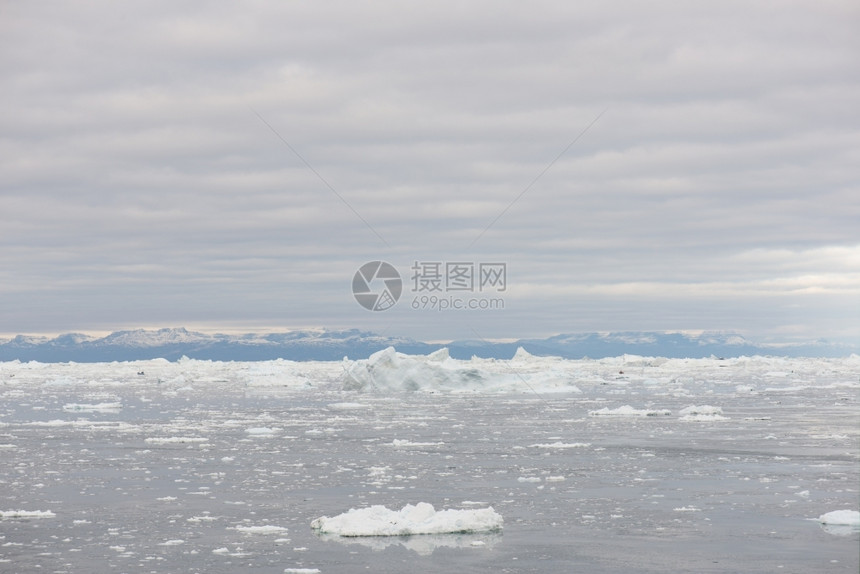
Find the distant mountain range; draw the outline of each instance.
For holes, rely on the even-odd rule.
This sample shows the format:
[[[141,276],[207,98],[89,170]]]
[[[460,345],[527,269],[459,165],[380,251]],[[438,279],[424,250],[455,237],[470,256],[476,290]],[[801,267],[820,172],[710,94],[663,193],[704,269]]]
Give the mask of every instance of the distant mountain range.
[[[7,341],[0,341],[0,361],[87,362],[131,361],[158,358],[176,360],[184,356],[196,359],[226,361],[252,361],[282,358],[292,360],[339,360],[347,356],[352,359],[363,358],[390,345],[407,354],[426,354],[446,346],[453,358],[467,359],[473,356],[509,359],[520,346],[531,354],[575,359],[584,357],[599,358],[628,354],[676,358],[727,357],[766,355],[798,357],[841,357],[860,352],[860,345],[822,341],[776,345],[752,342],[736,334],[706,333],[698,335],[651,332],[584,333],[559,335],[543,339],[526,339],[505,343],[471,340],[453,341],[446,344],[430,344],[406,338],[384,336],[360,330],[303,330],[280,333],[231,335],[197,333],[181,328],[119,331],[101,338],[77,333],[64,334],[55,338],[19,336]]]

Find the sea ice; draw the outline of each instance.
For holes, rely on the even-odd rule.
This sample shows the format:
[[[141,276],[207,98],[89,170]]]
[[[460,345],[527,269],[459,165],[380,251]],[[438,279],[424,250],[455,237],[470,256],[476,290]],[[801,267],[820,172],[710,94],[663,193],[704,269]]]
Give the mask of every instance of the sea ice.
[[[248,534],[270,535],[271,534],[282,534],[288,531],[288,528],[271,525],[262,525],[260,526],[237,526],[236,530],[243,533]]]
[[[19,510],[10,510],[8,511],[0,511],[0,518],[51,518],[56,516],[52,511],[41,511],[37,510],[33,511]]]
[[[398,511],[377,505],[362,509],[352,509],[345,513],[334,517],[321,517],[311,522],[311,528],[320,533],[335,534],[346,537],[377,536],[403,536],[425,534],[469,533],[501,530],[504,518],[491,507],[483,509],[465,510],[456,510],[452,509],[436,511],[432,504],[423,502],[416,505],[408,504]]]
[[[667,416],[671,414],[670,410],[637,409],[629,405],[625,405],[614,409],[610,409],[607,407],[601,409],[589,411],[589,416],[625,416],[634,417],[657,416]]]
[[[67,412],[114,412],[122,409],[122,402],[102,402],[104,403],[90,404],[71,403],[63,405],[63,410]]]
[[[818,521],[823,524],[838,525],[850,526],[860,528],[860,512],[851,510],[838,510],[836,511],[832,511],[822,515],[818,519]]]
[[[708,405],[703,405],[699,406],[690,406],[679,410],[680,420],[687,421],[717,421],[728,420],[728,417],[723,416],[723,412],[721,407]]]

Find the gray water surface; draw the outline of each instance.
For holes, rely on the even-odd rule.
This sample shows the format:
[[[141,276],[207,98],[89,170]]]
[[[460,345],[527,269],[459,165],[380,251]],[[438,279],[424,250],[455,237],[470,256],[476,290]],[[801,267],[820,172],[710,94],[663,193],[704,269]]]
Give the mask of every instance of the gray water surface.
[[[858,508],[858,407],[856,387],[832,384],[851,380],[852,373],[826,373],[800,386],[783,376],[778,390],[744,372],[709,380],[707,368],[686,381],[657,386],[631,376],[579,384],[579,393],[462,394],[414,393],[387,396],[338,390],[336,376],[324,375],[316,386],[248,386],[233,366],[213,375],[214,366],[187,366],[181,381],[149,374],[160,366],[147,364],[147,375],[128,374],[138,365],[101,365],[99,373],[68,378],[47,367],[36,373],[18,373],[24,367],[7,364],[0,378],[0,510],[52,511],[53,517],[0,518],[0,572],[281,573],[288,569],[318,569],[321,573],[377,572],[858,572],[860,532],[828,529],[810,519],[832,510]],[[493,507],[506,519],[503,532],[396,538],[344,538],[314,535],[308,524],[315,518],[377,503],[393,508],[424,501],[443,509]],[[588,412],[625,405],[669,410],[670,415],[601,418]],[[719,404],[726,420],[683,421],[677,413],[686,406]],[[276,526],[263,534],[242,528]]]

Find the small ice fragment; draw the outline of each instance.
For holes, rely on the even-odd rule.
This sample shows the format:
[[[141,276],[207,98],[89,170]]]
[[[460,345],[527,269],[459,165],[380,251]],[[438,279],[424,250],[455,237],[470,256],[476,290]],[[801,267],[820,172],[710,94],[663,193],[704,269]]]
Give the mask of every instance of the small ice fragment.
[[[52,518],[56,515],[51,511],[44,511],[36,510],[32,511],[22,510],[11,510],[7,511],[0,511],[0,518]]]

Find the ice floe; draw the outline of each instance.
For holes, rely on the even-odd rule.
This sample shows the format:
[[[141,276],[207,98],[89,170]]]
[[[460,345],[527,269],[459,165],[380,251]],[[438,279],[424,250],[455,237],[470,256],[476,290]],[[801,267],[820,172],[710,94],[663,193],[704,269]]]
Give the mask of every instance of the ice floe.
[[[589,416],[606,416],[629,417],[640,417],[667,416],[671,415],[671,411],[663,409],[637,409],[629,405],[625,405],[612,409],[606,407],[596,410],[589,411]]]
[[[115,412],[121,410],[123,406],[121,402],[102,402],[104,403],[91,404],[71,403],[63,405],[63,410],[69,412]]]
[[[31,511],[23,510],[10,510],[6,511],[0,511],[0,519],[21,518],[51,518],[55,517],[55,513],[51,511],[45,511],[35,510]]]
[[[836,510],[821,515],[817,520],[821,525],[824,531],[837,536],[849,536],[860,532],[860,512],[852,510]]]
[[[282,534],[287,532],[288,528],[272,525],[261,525],[257,526],[237,526],[236,530],[245,534],[254,535],[263,535]]]
[[[826,513],[818,517],[818,521],[823,524],[840,525],[851,526],[860,528],[860,512],[851,510],[839,510]]]
[[[486,532],[500,530],[503,525],[503,518],[491,507],[482,509],[462,510],[451,509],[436,511],[432,504],[423,502],[415,505],[408,504],[400,510],[390,510],[381,504],[361,509],[352,509],[342,514],[332,517],[323,516],[314,520],[311,524],[311,528],[320,533],[336,534],[345,537],[384,536],[402,536],[432,534],[463,533]]]
[[[721,407],[708,405],[691,406],[681,409],[679,413],[680,419],[684,421],[717,421],[728,420],[728,417],[723,416],[723,411]]]

